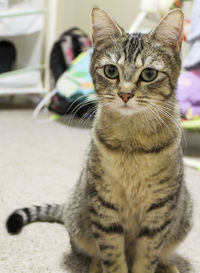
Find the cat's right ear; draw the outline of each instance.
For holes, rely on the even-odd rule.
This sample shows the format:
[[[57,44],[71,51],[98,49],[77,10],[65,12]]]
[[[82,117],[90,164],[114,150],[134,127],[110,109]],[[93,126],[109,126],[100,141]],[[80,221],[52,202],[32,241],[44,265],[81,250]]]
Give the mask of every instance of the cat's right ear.
[[[103,10],[99,8],[93,8],[92,13],[92,33],[93,45],[94,47],[98,47],[101,42],[106,39],[123,36],[124,32],[122,28]]]
[[[179,9],[175,9],[168,12],[168,13],[161,21],[159,24],[150,34],[151,37],[154,38],[162,43],[170,44],[174,46],[175,50],[180,51],[181,47],[183,32],[184,15],[182,11]]]

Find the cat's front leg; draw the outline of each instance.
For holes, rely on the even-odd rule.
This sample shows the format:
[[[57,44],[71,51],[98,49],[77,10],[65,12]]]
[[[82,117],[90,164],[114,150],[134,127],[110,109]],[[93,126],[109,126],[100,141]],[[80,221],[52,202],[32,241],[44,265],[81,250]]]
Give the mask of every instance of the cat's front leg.
[[[136,242],[136,250],[135,255],[134,262],[132,266],[131,273],[155,273],[156,269],[158,265],[161,253],[168,234],[171,223],[171,219],[162,218],[159,220],[151,218],[150,222],[148,219],[141,228],[138,236]],[[148,223],[151,222],[151,224]]]
[[[128,273],[127,262],[126,264],[124,245],[124,231],[119,219],[119,212],[117,208],[111,203],[105,200],[105,195],[103,198],[98,192],[98,195],[92,198],[91,206],[90,208],[91,226],[93,237],[95,241],[98,250],[99,256],[99,260],[101,264],[103,273]]]

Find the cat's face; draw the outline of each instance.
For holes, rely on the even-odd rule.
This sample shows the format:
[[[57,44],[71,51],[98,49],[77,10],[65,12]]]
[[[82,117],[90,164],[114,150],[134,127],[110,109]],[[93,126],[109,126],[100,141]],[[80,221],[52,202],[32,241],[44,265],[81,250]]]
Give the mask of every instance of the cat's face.
[[[167,107],[167,101],[174,100],[174,91],[179,73],[180,69],[180,59],[179,54],[182,36],[183,16],[182,12],[178,10],[169,13],[151,33],[146,35],[138,34],[126,34],[102,9],[93,9],[93,37],[94,51],[91,62],[91,73],[99,100],[101,106],[105,106],[124,115],[130,115],[141,112],[148,108],[151,112],[152,107]]]

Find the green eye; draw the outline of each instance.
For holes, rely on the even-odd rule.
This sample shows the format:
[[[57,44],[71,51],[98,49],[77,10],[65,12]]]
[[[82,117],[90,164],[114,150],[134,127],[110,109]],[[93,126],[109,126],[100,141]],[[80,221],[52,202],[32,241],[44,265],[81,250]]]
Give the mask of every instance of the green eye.
[[[104,73],[106,77],[111,79],[115,79],[119,77],[119,72],[116,66],[112,65],[106,65],[104,68]]]
[[[147,68],[143,70],[140,76],[141,80],[145,81],[146,82],[150,82],[154,80],[157,76],[158,75],[158,71],[154,69],[150,68]]]

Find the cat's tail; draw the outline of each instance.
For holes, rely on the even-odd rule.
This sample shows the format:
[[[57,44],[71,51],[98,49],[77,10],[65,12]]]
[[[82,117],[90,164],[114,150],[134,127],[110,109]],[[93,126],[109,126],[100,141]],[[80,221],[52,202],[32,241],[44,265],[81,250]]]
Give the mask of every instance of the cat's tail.
[[[6,225],[8,232],[12,234],[16,234],[20,232],[23,227],[24,226],[30,223],[35,222],[41,221],[50,222],[55,222],[59,223],[64,224],[63,219],[62,221],[63,211],[63,207],[62,205],[54,204],[53,205],[45,204],[46,205],[38,206],[34,206],[26,208],[19,209],[13,212],[8,218]]]

